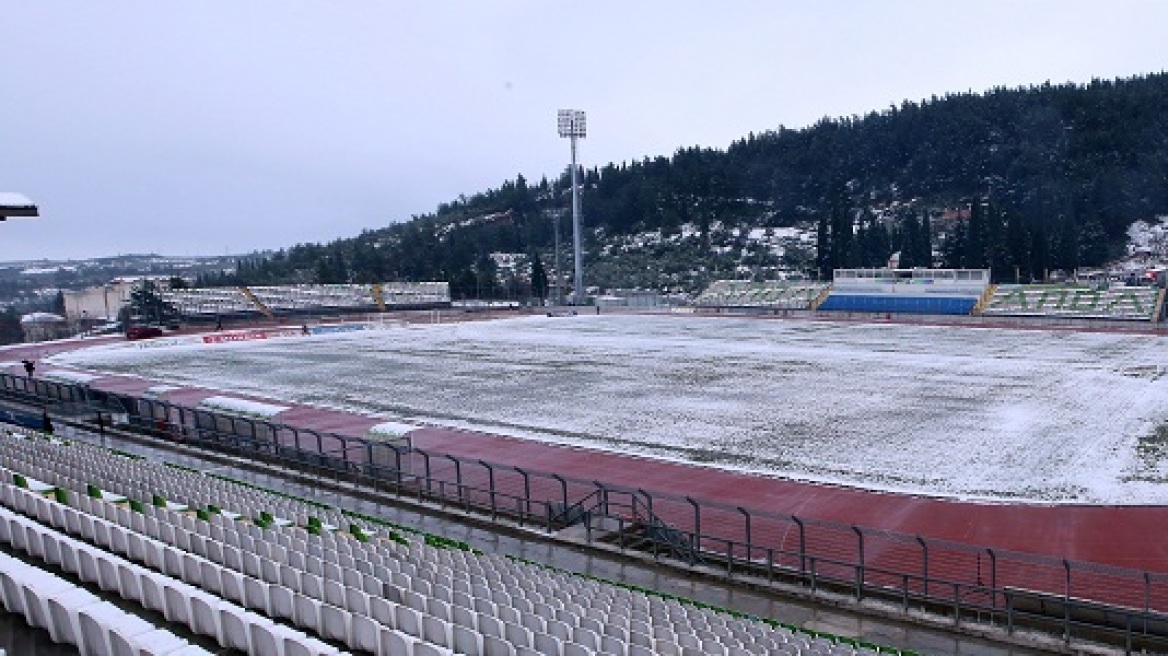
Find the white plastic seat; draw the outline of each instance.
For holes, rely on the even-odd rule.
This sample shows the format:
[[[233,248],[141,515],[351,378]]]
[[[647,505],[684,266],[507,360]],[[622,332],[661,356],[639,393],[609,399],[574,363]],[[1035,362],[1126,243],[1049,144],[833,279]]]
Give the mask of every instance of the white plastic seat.
[[[428,643],[424,642],[416,642],[413,646],[413,652],[414,656],[446,656],[452,653],[449,649]]]
[[[283,652],[284,640],[284,632],[280,629],[280,625],[256,623],[247,624],[249,645],[247,653],[264,655],[271,654],[278,656]]]
[[[132,647],[134,656],[153,656],[172,655],[189,646],[188,642],[164,629],[155,629],[155,630],[134,636],[131,647]]]
[[[451,627],[453,645],[452,647],[455,652],[463,654],[481,654],[483,649],[482,638],[481,634],[471,628],[456,624]]]
[[[320,612],[321,604],[319,600],[311,598],[299,593],[294,593],[293,598],[294,616],[293,621],[299,627],[308,629],[314,632],[319,632],[321,624],[321,616]]]
[[[99,602],[88,606],[78,611],[78,649],[83,656],[112,654],[112,649],[109,639],[109,627],[113,625],[124,618],[126,614],[122,611],[108,602]]]
[[[407,656],[412,656],[416,640],[412,637],[401,632],[390,628],[383,628],[380,633],[380,649],[377,653]]]
[[[269,584],[247,576],[242,576],[243,594],[243,607],[253,610],[257,610],[270,615],[275,615],[275,612],[269,606]]]
[[[421,636],[427,642],[445,647],[451,647],[453,643],[452,631],[450,622],[440,618],[430,615],[422,615],[422,631]]]
[[[503,639],[493,636],[483,636],[483,652],[484,656],[515,656],[515,648]]]
[[[351,618],[350,633],[346,642],[355,650],[377,653],[379,641],[380,626],[376,621],[364,614],[354,613]]]
[[[219,618],[219,601],[214,597],[200,591],[195,591],[190,597],[191,621],[190,625],[193,631],[200,634],[217,638],[221,633]]]
[[[507,642],[516,647],[531,647],[532,643],[532,635],[530,630],[520,625],[509,622],[504,622],[504,637]]]
[[[382,598],[376,597],[370,597],[370,615],[374,620],[380,624],[390,628],[396,629],[397,625],[395,609],[396,605]]]
[[[369,615],[369,603],[370,599],[369,595],[362,590],[350,587],[345,587],[345,597],[343,606],[355,614]]]
[[[288,588],[276,585],[272,585],[267,588],[268,592],[268,603],[269,615],[276,618],[293,620],[296,615],[296,610],[295,601],[296,595]]]
[[[215,609],[218,615],[216,624],[218,631],[216,638],[221,646],[246,652],[250,650],[250,638],[247,619],[245,612],[237,606],[228,602],[220,602]]]
[[[400,605],[395,608],[395,628],[412,636],[420,636],[422,633],[422,614],[415,609],[405,606]]]
[[[320,625],[319,630],[321,636],[328,640],[335,640],[346,642],[349,638],[352,616],[350,612],[328,603],[323,603],[319,608]]]
[[[78,644],[80,627],[77,616],[78,610],[102,600],[80,586],[72,589],[52,594],[45,599],[48,608],[50,620],[49,629],[50,636],[54,642],[59,643]]]
[[[183,624],[190,625],[192,620],[190,598],[180,586],[179,582],[172,580],[165,580],[161,582],[165,600],[164,615],[168,621]]]
[[[232,602],[240,605],[244,605],[245,598],[244,587],[244,576],[238,572],[232,571],[226,568],[222,568],[220,572],[221,594],[224,598]]]
[[[139,653],[138,645],[140,639],[161,630],[143,619],[131,614],[122,612],[122,617],[113,623],[106,626],[109,649],[109,653],[118,656],[123,654],[132,655]],[[168,631],[162,630],[166,634],[170,635]]]

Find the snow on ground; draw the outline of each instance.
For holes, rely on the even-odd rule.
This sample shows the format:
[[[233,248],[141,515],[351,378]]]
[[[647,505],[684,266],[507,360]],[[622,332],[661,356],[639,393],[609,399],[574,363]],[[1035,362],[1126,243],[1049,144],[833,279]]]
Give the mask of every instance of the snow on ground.
[[[453,324],[399,326],[384,330],[254,342],[147,349],[90,348],[53,357],[55,363],[182,384],[202,385],[285,401],[357,410],[391,419],[454,426],[798,478],[929,495],[1121,504],[1168,503],[1168,431],[1157,431],[1168,419],[1168,342],[1161,336],[702,317],[584,315],[576,317],[535,317]]]

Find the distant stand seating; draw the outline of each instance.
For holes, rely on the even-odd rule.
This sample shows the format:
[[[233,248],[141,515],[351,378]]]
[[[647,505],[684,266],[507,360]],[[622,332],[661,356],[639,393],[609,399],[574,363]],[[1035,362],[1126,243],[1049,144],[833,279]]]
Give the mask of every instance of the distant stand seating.
[[[761,282],[721,280],[714,282],[695,299],[693,305],[701,307],[794,309],[801,310],[809,309],[816,300],[828,287],[827,283],[809,282],[766,281]]]
[[[833,285],[830,295],[816,308],[821,311],[950,315],[969,315],[986,292],[990,279],[990,271],[986,269],[930,269],[922,268],[906,269],[873,268],[869,269],[837,269],[833,271]]]
[[[1154,287],[1133,287],[1123,286],[1101,289],[1080,285],[1012,284],[998,286],[981,313],[986,316],[1023,316],[1142,321],[1157,321],[1161,298],[1161,290]]]
[[[450,302],[449,287],[445,282],[395,282],[376,284],[335,284],[205,288],[163,291],[162,299],[175,306],[183,317],[191,320],[262,315],[284,316],[328,312],[375,312],[384,309],[407,309],[448,306]]]

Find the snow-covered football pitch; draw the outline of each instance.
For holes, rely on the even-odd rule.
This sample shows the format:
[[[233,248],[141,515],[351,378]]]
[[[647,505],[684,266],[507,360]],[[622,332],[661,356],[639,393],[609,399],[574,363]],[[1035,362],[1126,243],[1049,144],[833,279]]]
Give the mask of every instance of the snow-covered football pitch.
[[[56,364],[409,420],[818,481],[926,495],[1052,502],[1139,504],[1168,504],[1168,367],[1168,338],[1150,335],[692,316],[584,315],[573,317],[530,317],[461,323],[394,326],[379,330],[234,343],[153,348],[90,348],[53,357]]]

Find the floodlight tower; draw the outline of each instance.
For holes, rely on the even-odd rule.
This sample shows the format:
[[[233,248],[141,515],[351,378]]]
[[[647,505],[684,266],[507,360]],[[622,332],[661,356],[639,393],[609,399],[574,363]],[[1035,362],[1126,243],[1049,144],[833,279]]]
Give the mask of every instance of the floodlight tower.
[[[558,110],[558,126],[559,136],[569,138],[571,145],[571,173],[573,234],[575,274],[573,300],[573,304],[578,306],[583,304],[585,293],[583,285],[579,190],[577,164],[577,138],[586,138],[586,123],[585,112],[581,110]]]

